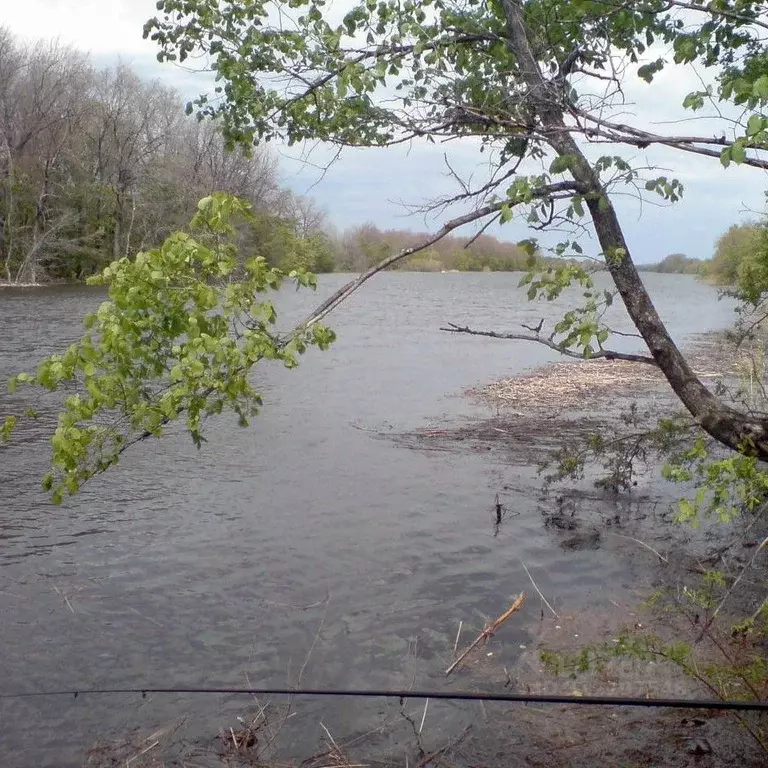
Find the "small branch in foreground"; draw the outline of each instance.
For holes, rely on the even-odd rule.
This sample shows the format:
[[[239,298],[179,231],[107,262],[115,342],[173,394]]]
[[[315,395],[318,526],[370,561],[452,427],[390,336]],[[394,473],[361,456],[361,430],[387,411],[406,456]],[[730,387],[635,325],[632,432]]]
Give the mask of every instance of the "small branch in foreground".
[[[458,333],[507,340],[533,341],[544,345],[565,356],[581,360],[590,359],[596,359],[617,360],[629,362],[639,362],[657,366],[656,360],[648,356],[626,353],[603,349],[594,352],[590,357],[586,358],[581,354],[562,347],[552,340],[536,335],[513,333],[504,333],[493,331],[484,331],[472,329],[467,326],[460,326],[449,322],[447,327],[442,327],[438,330],[451,333]]]
[[[611,532],[606,532],[610,535],[629,540],[637,543],[654,554],[662,561],[667,564],[669,564],[668,558],[663,556],[655,549],[649,545],[642,541],[634,537],[629,536],[615,533]]]
[[[696,639],[696,643],[700,642],[711,626],[720,611],[732,593],[738,585],[748,569],[753,565],[757,557],[764,548],[768,546],[768,536],[758,546],[752,557],[744,566],[739,574],[716,607],[712,614],[705,623],[700,633]]]
[[[496,619],[488,624],[480,633],[470,646],[464,651],[460,655],[448,668],[445,673],[447,677],[465,659],[467,655],[479,645],[483,641],[488,641],[508,618],[522,606],[526,598],[525,592],[521,592],[510,607]]]

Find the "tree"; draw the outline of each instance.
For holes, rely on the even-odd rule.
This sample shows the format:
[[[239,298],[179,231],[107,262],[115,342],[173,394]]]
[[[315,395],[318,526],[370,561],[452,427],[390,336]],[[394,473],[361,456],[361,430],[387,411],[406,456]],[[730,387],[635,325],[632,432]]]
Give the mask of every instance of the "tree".
[[[334,147],[386,147],[409,141],[465,141],[491,159],[487,181],[477,186],[461,178],[457,194],[434,202],[433,210],[459,207],[462,211],[426,239],[392,254],[361,252],[361,260],[374,265],[323,303],[299,328],[306,332],[376,273],[433,245],[467,223],[482,227],[520,215],[535,229],[571,227],[576,234],[589,225],[596,235],[600,257],[650,354],[631,357],[658,366],[682,403],[706,432],[726,447],[768,461],[768,421],[762,414],[742,411],[720,399],[703,384],[664,326],[635,267],[613,200],[625,184],[675,203],[684,190],[678,180],[635,169],[620,152],[660,146],[685,156],[691,153],[722,163],[768,169],[767,50],[768,11],[755,0],[642,0],[628,4],[621,0],[368,0],[355,4],[338,24],[322,0],[294,0],[281,4],[281,25],[273,24],[272,2],[233,0],[159,0],[159,16],[147,22],[144,33],[159,44],[159,59],[182,62],[191,55],[205,54],[217,76],[216,94],[202,96],[187,108],[201,118],[218,117],[228,147],[246,147],[276,139],[289,143],[320,140]],[[694,113],[712,101],[721,108],[723,135],[714,135],[711,126],[700,134],[663,133],[610,119],[611,109],[622,100],[622,86],[635,74],[651,88],[668,61],[703,68],[713,83],[685,97],[680,111]],[[585,288],[586,304],[567,313],[548,336],[513,334],[575,355],[614,358],[627,357],[604,346],[612,330],[601,321],[604,306],[614,298],[595,291],[588,270],[570,258],[583,255],[576,237],[559,244],[554,251],[565,263],[525,277],[530,297],[554,297],[575,280]],[[593,158],[593,144],[619,147],[618,153]],[[496,332],[453,327],[450,332],[500,336]],[[533,239],[520,245],[532,253],[538,246]]]
[[[4,282],[15,283],[52,279],[80,280],[104,267],[110,260],[151,248],[185,225],[200,199],[220,190],[250,201],[256,210],[285,220],[305,240],[315,235],[320,267],[333,267],[326,243],[322,240],[323,216],[309,199],[299,199],[280,186],[275,156],[264,148],[228,151],[220,128],[211,121],[200,122],[184,114],[184,105],[176,93],[156,82],[143,81],[125,65],[97,72],[83,55],[56,42],[18,43],[6,29],[0,27],[0,268]]]
[[[705,263],[699,259],[689,257],[681,253],[672,253],[665,257],[661,262],[646,269],[662,273],[691,274],[702,274]]]
[[[52,441],[54,469],[42,482],[57,504],[66,492],[75,493],[83,482],[116,463],[126,448],[149,437],[161,435],[168,424],[182,417],[197,447],[201,446],[203,421],[208,416],[231,410],[245,427],[262,402],[248,377],[252,367],[262,360],[276,360],[291,368],[310,344],[325,348],[335,339],[332,333],[318,324],[283,336],[274,331],[276,312],[270,300],[260,300],[260,295],[279,288],[286,276],[257,255],[240,262],[234,242],[238,220],[250,221],[254,215],[249,203],[219,192],[200,201],[188,233],[174,233],[158,248],[113,262],[93,283],[108,283],[110,298],[85,320],[86,334],[64,352],[41,363],[35,374],[21,374],[10,381],[11,392],[19,385],[33,383],[51,392],[76,382],[83,390],[66,397]],[[315,286],[314,278],[299,268],[288,275],[299,286]],[[8,418],[1,431],[7,437],[15,426],[15,417]]]
[[[28,276],[34,283],[37,263],[49,234],[61,228],[66,218],[56,217],[53,222],[47,220],[48,205],[62,167],[69,137],[84,111],[82,95],[88,88],[89,71],[82,56],[54,42],[25,48],[18,46],[5,28],[0,28],[0,192],[0,259],[6,278],[17,282]]]
[[[754,261],[757,257],[763,238],[762,227],[755,225],[733,225],[718,239],[709,272],[710,277],[717,282],[724,285],[736,285],[743,270],[747,268],[747,263]]]
[[[164,0],[157,6],[163,14],[147,23],[144,33],[160,45],[159,59],[182,61],[201,50],[210,55],[219,80],[220,102],[201,96],[195,104],[199,114],[222,117],[231,145],[280,138],[289,142],[318,139],[338,146],[384,147],[410,140],[472,137],[480,148],[495,150],[497,159],[489,183],[474,191],[466,184],[457,196],[441,203],[474,203],[474,210],[459,222],[510,218],[514,208],[525,208],[529,220],[540,225],[589,218],[616,289],[650,352],[680,400],[708,433],[730,448],[768,459],[768,420],[738,411],[717,398],[698,378],[660,319],[634,264],[611,195],[619,184],[637,184],[641,176],[621,156],[605,156],[590,162],[584,145],[588,140],[640,148],[655,145],[764,169],[768,119],[762,111],[768,99],[765,38],[768,12],[754,0],[681,1],[564,0],[448,0],[358,3],[335,25],[322,0],[292,0],[293,23],[276,28],[270,23],[268,3],[231,0]],[[660,55],[637,69],[638,76],[649,83],[668,64],[660,45],[670,46],[675,63],[698,65],[714,73],[715,84],[686,97],[681,108],[696,111],[711,99],[742,106],[745,119],[722,123],[728,136],[664,134],[605,118],[606,110],[619,96],[629,68],[648,53]],[[597,321],[594,301],[578,317],[579,333],[561,325],[560,331],[589,354],[602,350],[607,331]],[[673,202],[683,191],[678,181],[661,176],[645,180],[645,188]],[[548,162],[544,173],[521,175],[522,163]],[[598,99],[594,93],[606,80],[610,85]],[[532,281],[534,295],[542,284]]]

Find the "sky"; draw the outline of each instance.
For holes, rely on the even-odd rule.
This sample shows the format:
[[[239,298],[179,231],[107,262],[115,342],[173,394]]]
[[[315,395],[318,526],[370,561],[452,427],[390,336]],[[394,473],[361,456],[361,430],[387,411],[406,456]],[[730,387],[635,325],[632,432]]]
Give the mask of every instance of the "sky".
[[[327,212],[329,220],[339,230],[369,222],[383,229],[394,228],[430,231],[439,228],[444,219],[414,214],[404,203],[419,203],[457,190],[447,175],[443,155],[447,147],[422,144],[396,149],[372,149],[348,151],[323,174],[318,168],[330,157],[329,150],[319,145],[309,153],[286,147],[277,149],[283,183],[298,194],[309,194]],[[686,186],[683,202],[660,207],[651,199],[642,204],[630,196],[619,198],[617,203],[633,257],[638,264],[658,261],[670,253],[681,252],[693,257],[710,258],[717,238],[732,224],[755,219],[764,212],[768,182],[763,171],[742,167],[722,168],[718,160],[663,149],[620,151],[640,165],[657,165],[664,168],[656,173],[678,178]],[[210,75],[190,72],[170,63],[158,64],[155,44],[142,39],[143,22],[156,14],[155,0],[25,0],[1,4],[0,21],[22,40],[55,38],[89,54],[95,66],[109,66],[121,59],[143,77],[158,80],[177,89],[186,100],[210,89]],[[686,93],[699,88],[699,75],[689,67],[673,67],[662,72],[651,89],[634,77],[627,87],[628,104],[620,122],[639,121],[659,132],[672,131],[715,133],[705,120],[682,127],[665,123],[680,115],[680,104]],[[470,140],[450,145],[450,164],[464,173],[483,177],[483,155],[478,154],[476,145]],[[517,240],[532,236],[521,221],[488,231],[504,239]],[[598,251],[593,241],[583,241],[585,253]],[[615,153],[603,144],[600,153]]]

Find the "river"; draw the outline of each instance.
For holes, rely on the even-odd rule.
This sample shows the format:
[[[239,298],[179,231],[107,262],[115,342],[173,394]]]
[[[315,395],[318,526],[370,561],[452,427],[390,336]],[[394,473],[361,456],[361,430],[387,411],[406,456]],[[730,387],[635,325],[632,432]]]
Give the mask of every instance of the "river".
[[[413,429],[482,412],[460,395],[466,388],[536,367],[557,357],[541,345],[454,336],[438,330],[445,321],[507,331],[561,315],[568,299],[528,304],[514,274],[384,274],[375,278],[328,319],[339,339],[326,354],[312,349],[294,372],[267,366],[256,374],[264,396],[264,410],[245,431],[226,416],[212,422],[201,452],[181,432],[135,447],[118,466],[55,508],[38,486],[47,462],[44,433],[54,415],[33,395],[0,395],[0,415],[33,403],[43,411],[42,423],[0,452],[0,676],[2,692],[111,687],[230,685],[296,683],[314,686],[391,687],[446,685],[443,673],[460,619],[481,629],[483,616],[497,615],[528,582],[518,558],[524,558],[545,594],[560,605],[580,605],[612,595],[624,578],[622,558],[609,548],[570,553],[554,545],[531,495],[510,500],[519,513],[495,539],[490,520],[494,497],[514,470],[482,456],[410,450],[365,431]],[[201,734],[229,724],[248,702],[231,697],[131,697],[0,700],[0,763],[4,766],[81,766],[85,750],[99,738],[119,736],[135,727],[153,728],[186,711]],[[103,298],[98,290],[80,287],[0,291],[0,381],[79,336],[81,316]],[[680,342],[733,321],[732,306],[695,278],[649,274],[644,278],[663,318]],[[360,730],[379,714],[383,706],[342,702],[305,709],[306,737],[316,733],[319,713],[339,732]],[[318,294],[285,291],[277,303],[286,326],[347,279],[335,274],[321,278]],[[512,621],[504,633],[508,655],[531,638]],[[616,328],[631,330],[622,308],[615,304],[610,315]],[[637,340],[621,338],[621,349],[633,349]]]

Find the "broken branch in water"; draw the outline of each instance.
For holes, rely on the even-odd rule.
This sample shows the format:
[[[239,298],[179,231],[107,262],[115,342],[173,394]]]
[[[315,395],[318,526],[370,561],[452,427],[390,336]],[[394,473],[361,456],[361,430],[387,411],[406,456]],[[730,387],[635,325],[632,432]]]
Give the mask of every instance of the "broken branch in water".
[[[478,646],[481,642],[489,640],[498,630],[507,619],[522,606],[526,598],[525,592],[521,592],[509,608],[495,620],[487,625],[473,642],[448,668],[445,674],[450,675],[453,670],[465,659],[468,654]]]
[[[456,739],[443,747],[423,757],[423,759],[413,767],[416,768],[425,768],[429,765],[436,762],[440,758],[463,741],[472,729],[472,725],[470,723]],[[406,757],[406,766],[407,764],[407,755]]]

